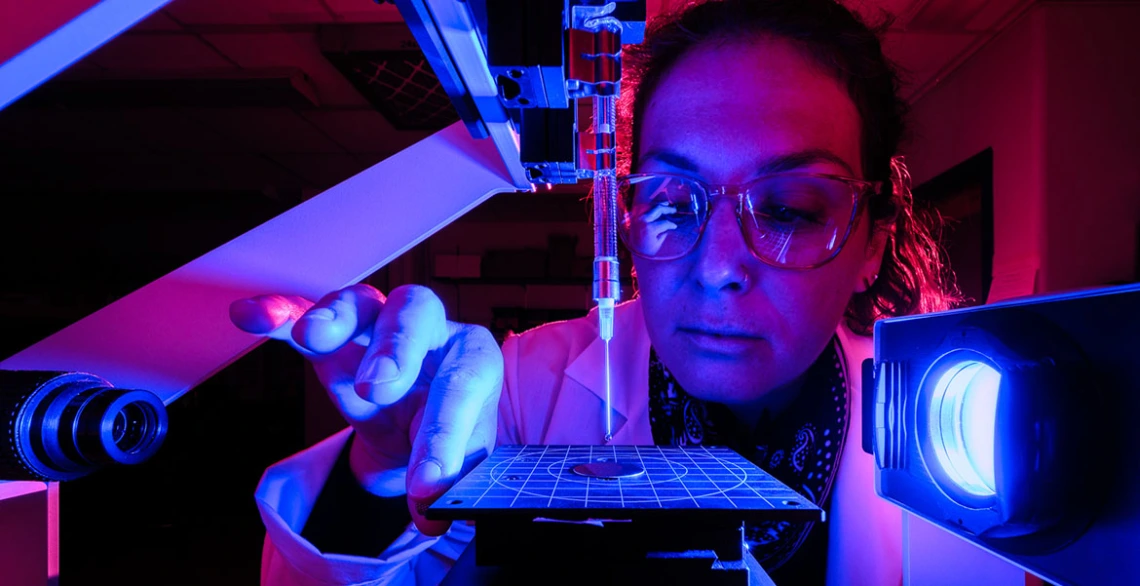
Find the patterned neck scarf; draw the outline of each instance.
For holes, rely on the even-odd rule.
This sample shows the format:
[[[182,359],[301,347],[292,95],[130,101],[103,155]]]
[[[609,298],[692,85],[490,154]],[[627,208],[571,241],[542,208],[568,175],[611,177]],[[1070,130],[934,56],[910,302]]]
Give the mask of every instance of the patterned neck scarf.
[[[834,339],[809,369],[799,393],[785,411],[773,419],[766,410],[755,427],[739,421],[726,406],[701,400],[686,393],[653,351],[650,355],[649,390],[650,421],[655,444],[661,445],[730,447],[787,485],[826,510],[846,435],[848,415],[848,395],[838,338]],[[755,558],[769,573],[783,566],[804,543],[815,524],[802,522],[766,522],[745,525],[745,538]],[[823,540],[822,555],[826,556],[826,527],[812,537]],[[811,562],[817,568],[827,565],[824,559]]]

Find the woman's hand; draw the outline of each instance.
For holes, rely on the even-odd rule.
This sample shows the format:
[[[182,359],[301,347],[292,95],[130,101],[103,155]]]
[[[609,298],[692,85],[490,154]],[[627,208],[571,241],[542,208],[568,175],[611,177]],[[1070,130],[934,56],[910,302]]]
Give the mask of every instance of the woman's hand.
[[[442,302],[427,288],[416,286],[397,287],[387,298],[372,286],[358,284],[324,296],[317,304],[296,296],[266,295],[236,301],[230,307],[231,321],[245,331],[286,341],[310,360],[324,388],[356,433],[349,456],[353,472],[366,490],[388,497],[406,489],[410,511],[419,530],[435,536],[446,531],[449,522],[427,521],[422,512],[457,480],[460,474],[490,453],[495,444],[497,408],[503,377],[503,358],[495,340],[486,328],[446,321]]]
[[[631,234],[636,243],[637,250],[648,255],[654,255],[659,251],[670,231],[676,229],[677,225],[663,216],[676,213],[676,208],[665,202],[659,202],[647,211],[643,209],[635,211],[641,216],[634,224],[634,229]]]

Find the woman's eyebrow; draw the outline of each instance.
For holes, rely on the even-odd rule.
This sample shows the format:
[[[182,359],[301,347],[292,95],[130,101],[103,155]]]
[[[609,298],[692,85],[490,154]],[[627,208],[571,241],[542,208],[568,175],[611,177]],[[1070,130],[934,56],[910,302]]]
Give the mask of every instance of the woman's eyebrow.
[[[831,163],[842,167],[849,175],[856,176],[855,171],[844,159],[832,151],[825,149],[816,148],[780,154],[760,162],[757,168],[756,175],[762,175],[790,171],[818,163]],[[647,153],[640,162],[656,161],[682,171],[689,172],[700,175],[700,166],[695,162],[681,154],[666,150],[654,150]]]
[[[842,167],[849,174],[853,176],[857,174],[844,159],[832,151],[825,149],[807,149],[790,153],[781,154],[761,162],[757,170],[757,175],[762,175],[790,171],[814,164],[821,163],[831,163]]]
[[[683,171],[699,174],[699,166],[694,162],[684,156],[674,152],[665,150],[654,150],[647,153],[639,162],[640,163],[651,161],[655,161]]]

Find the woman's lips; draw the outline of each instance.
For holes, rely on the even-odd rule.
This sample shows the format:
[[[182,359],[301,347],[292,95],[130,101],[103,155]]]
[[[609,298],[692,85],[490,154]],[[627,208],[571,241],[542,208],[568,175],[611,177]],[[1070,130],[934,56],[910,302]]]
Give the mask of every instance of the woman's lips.
[[[734,355],[745,353],[755,348],[764,338],[757,334],[727,328],[687,327],[681,327],[677,329],[686,341],[697,349],[708,353]]]

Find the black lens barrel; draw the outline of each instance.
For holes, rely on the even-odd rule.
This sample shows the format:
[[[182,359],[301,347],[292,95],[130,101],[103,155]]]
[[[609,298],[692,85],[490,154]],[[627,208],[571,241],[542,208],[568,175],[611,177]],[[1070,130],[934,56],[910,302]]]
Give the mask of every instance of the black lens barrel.
[[[39,480],[60,481],[78,478],[108,464],[138,464],[150,458],[162,444],[167,430],[167,416],[165,407],[159,398],[149,391],[115,388],[105,379],[86,373],[46,371],[0,371],[0,475],[0,480]]]

